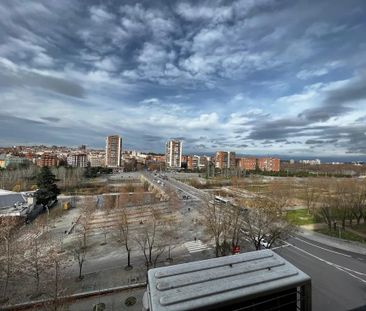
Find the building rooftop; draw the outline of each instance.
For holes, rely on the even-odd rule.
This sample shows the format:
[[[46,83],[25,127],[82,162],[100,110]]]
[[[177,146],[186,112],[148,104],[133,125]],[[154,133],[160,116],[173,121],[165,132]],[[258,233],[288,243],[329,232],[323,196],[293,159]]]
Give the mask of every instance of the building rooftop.
[[[27,212],[29,208],[30,204],[28,202],[27,197],[32,196],[33,196],[32,192],[19,193],[0,189],[0,216],[3,215],[13,216],[22,215],[22,214]]]
[[[167,311],[174,310],[183,310],[204,309],[209,306],[215,307],[226,302],[241,299],[251,299],[300,286],[310,282],[310,277],[271,250],[264,250],[240,254],[166,267],[151,269],[148,273],[151,310]]]

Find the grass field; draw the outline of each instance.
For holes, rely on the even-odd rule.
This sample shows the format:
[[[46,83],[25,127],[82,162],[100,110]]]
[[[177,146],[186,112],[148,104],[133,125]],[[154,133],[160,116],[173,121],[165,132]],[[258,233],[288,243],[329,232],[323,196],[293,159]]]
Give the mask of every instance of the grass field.
[[[312,224],[319,223],[319,222],[314,215],[310,214],[308,214],[308,210],[306,209],[299,209],[295,210],[292,210],[287,212],[286,219],[293,224],[298,226]]]
[[[320,233],[328,235],[333,237],[340,238],[351,241],[355,241],[363,243],[366,243],[366,239],[356,234],[350,232],[344,231],[341,230],[339,234],[339,231],[324,229],[317,229],[319,230],[314,230]]]

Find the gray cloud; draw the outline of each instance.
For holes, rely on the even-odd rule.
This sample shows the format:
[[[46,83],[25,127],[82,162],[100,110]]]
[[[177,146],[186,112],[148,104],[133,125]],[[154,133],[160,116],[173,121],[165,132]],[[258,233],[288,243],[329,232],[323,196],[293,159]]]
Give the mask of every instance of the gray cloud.
[[[40,118],[46,121],[54,122],[58,122],[62,119],[55,117],[42,117]]]
[[[332,90],[325,91],[325,98],[320,107],[304,110],[298,117],[303,117],[310,121],[314,122],[319,121],[326,121],[332,117],[341,115],[346,113],[354,109],[349,104],[357,101],[366,99],[366,74],[363,74],[352,79],[345,84]]]
[[[296,150],[302,145],[320,152],[328,152],[328,146],[344,152],[365,153],[364,119],[355,115],[364,111],[366,75],[358,70],[366,66],[366,47],[364,14],[366,7],[364,0],[354,0],[354,10],[349,10],[349,3],[334,0],[310,1],[243,0],[194,2],[190,1],[123,1],[104,1],[42,0],[34,2],[16,0],[0,3],[0,100],[2,112],[15,117],[8,120],[1,119],[0,129],[12,143],[36,138],[44,142],[81,143],[103,145],[103,137],[110,132],[121,132],[125,146],[160,151],[168,137],[179,137],[185,140],[185,150],[216,149],[226,149],[259,151]],[[279,101],[285,98],[294,98],[294,102]],[[334,125],[335,118],[341,121]]]
[[[85,96],[85,92],[84,88],[80,85],[76,83],[63,79],[32,72],[25,71],[21,69],[19,70],[10,70],[0,62],[0,85],[3,87],[9,87],[7,88],[16,87],[35,87],[65,95],[73,97],[82,98]]]

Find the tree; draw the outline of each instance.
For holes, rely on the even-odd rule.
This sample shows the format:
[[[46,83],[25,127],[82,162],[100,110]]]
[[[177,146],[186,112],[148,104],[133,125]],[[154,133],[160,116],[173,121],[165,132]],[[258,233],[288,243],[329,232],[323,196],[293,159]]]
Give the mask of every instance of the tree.
[[[314,179],[310,178],[307,178],[304,184],[302,189],[303,191],[303,196],[305,204],[309,214],[314,211],[314,209],[318,196],[317,192],[315,188],[316,185],[315,184]]]
[[[44,244],[44,240],[39,238],[42,233],[40,228],[34,227],[30,232],[30,234],[35,237],[30,241],[30,243],[24,248],[28,250],[24,254],[23,261],[24,273],[34,279],[35,283],[34,292],[35,297],[40,294],[40,289],[41,277],[45,271],[49,268],[49,263],[47,255],[44,248],[43,249]]]
[[[8,288],[10,279],[14,276],[15,272],[16,262],[16,251],[18,250],[14,236],[14,229],[17,223],[16,219],[11,217],[0,218],[0,277],[3,282],[3,294],[2,292],[3,301],[7,301]]]
[[[124,246],[127,252],[127,265],[124,269],[129,270],[133,268],[131,264],[131,257],[130,236],[129,215],[128,215],[126,206],[122,200],[121,196],[119,196],[118,199],[118,206],[117,213],[118,211],[117,220],[117,227],[119,232],[118,239],[117,241],[123,246]]]
[[[63,272],[66,267],[63,263],[63,255],[57,252],[57,248],[52,247],[47,255],[49,260],[50,267],[47,271],[48,273],[47,278],[49,282],[49,286],[47,288],[51,291],[47,294],[50,297],[50,301],[46,302],[44,307],[48,310],[58,311],[64,309],[64,303],[61,297],[65,292],[65,290],[62,285],[63,276]]]
[[[81,280],[83,279],[82,270],[84,264],[86,259],[86,249],[87,248],[83,247],[83,240],[79,238],[74,248],[73,249],[73,253],[74,257],[78,264],[79,270],[79,272],[78,279]]]
[[[38,189],[36,193],[37,204],[41,204],[44,206],[48,206],[49,203],[57,200],[57,197],[59,193],[60,195],[60,191],[56,184],[56,178],[55,176],[48,167],[42,167],[42,168],[40,172],[37,177],[37,185]]]
[[[159,212],[152,207],[150,207],[151,212],[151,216],[148,221],[145,222],[141,231],[139,235],[136,240],[144,256],[145,260],[145,264],[148,271],[152,266],[155,267],[159,257],[164,253],[166,247],[163,243],[163,237],[162,235],[164,231],[163,224],[160,220],[161,220],[161,216]]]
[[[164,217],[163,222],[165,223],[164,230],[164,234],[165,240],[167,243],[168,251],[167,258],[168,262],[173,260],[172,255],[172,251],[174,248],[174,244],[173,242],[178,238],[177,231],[177,221],[175,217],[176,216],[168,216]]]
[[[104,202],[103,206],[106,219],[107,218],[108,218],[113,208],[114,210],[116,203],[116,196],[114,195],[105,195],[104,198]],[[105,225],[104,224],[101,228],[104,236],[104,242],[101,244],[103,245],[107,244],[107,236],[109,232],[109,228]]]
[[[227,254],[227,239],[229,235],[231,219],[230,218],[230,214],[228,211],[231,207],[227,205],[223,204],[219,204],[215,202],[214,198],[212,196],[212,200],[207,199],[204,206],[203,218],[203,222],[207,230],[210,235],[215,241],[215,253],[216,257]]]
[[[83,247],[86,248],[87,246],[87,235],[89,230],[91,218],[94,212],[96,207],[96,203],[92,197],[85,197],[83,203],[80,208],[80,215],[77,221],[77,227],[78,229],[81,233],[83,240]]]
[[[261,248],[261,241],[267,240],[269,249],[277,240],[286,240],[295,229],[292,225],[285,221],[284,217],[273,200],[266,197],[256,197],[255,199],[246,201],[245,206],[249,208],[243,215],[245,229],[248,237],[252,242],[254,246],[257,250]]]
[[[351,201],[351,209],[352,217],[355,217],[356,219],[357,224],[359,225],[362,218],[364,218],[364,223],[366,223],[365,219],[366,217],[366,186],[363,184],[354,183],[353,188],[354,186],[353,196],[352,194]]]

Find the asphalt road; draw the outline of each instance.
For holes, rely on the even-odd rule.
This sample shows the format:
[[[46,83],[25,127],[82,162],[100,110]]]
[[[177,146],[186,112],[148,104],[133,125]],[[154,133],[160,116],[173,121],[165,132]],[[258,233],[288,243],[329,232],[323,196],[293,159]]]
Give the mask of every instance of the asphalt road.
[[[290,245],[280,248],[274,249],[277,253],[292,263],[307,274],[312,278],[312,292],[313,310],[331,310],[335,311],[340,310],[357,310],[366,310],[366,256],[337,249],[298,236],[288,241]]]

